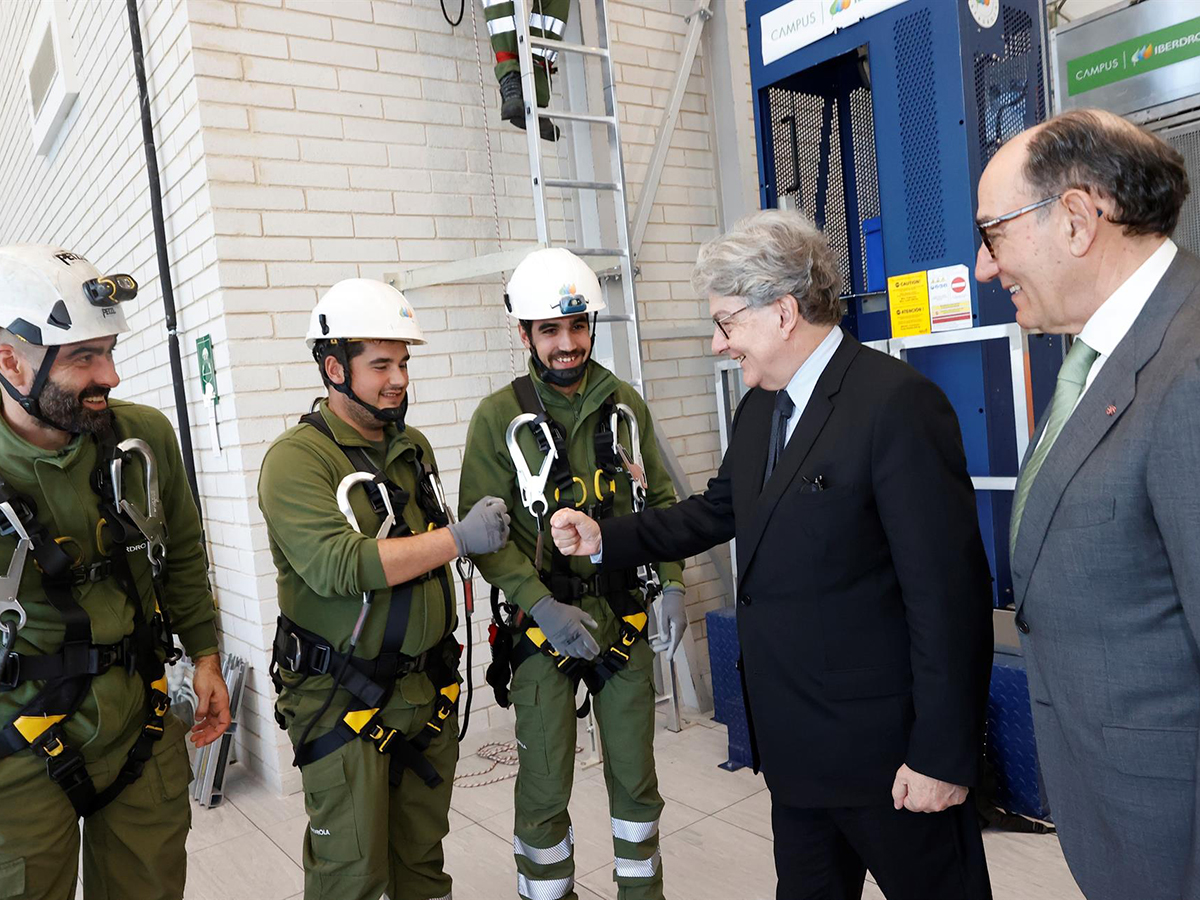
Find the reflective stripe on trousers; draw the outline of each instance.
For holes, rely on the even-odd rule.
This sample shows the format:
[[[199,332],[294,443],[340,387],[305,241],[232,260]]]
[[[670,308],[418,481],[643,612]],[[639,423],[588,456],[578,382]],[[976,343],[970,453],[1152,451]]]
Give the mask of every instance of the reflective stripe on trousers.
[[[660,824],[657,819],[650,822],[640,822],[622,819],[611,817],[612,832],[614,837],[632,843],[640,843],[656,835]]]
[[[653,876],[657,873],[660,860],[660,851],[656,848],[653,855],[649,859],[641,860],[616,857],[614,861],[617,878],[648,878]]]
[[[574,884],[574,878],[550,879],[532,879],[518,873],[518,894],[526,900],[559,900],[573,890]]]
[[[572,857],[574,844],[573,827],[569,827],[567,836],[557,844],[549,848],[539,848],[533,847],[514,834],[513,841],[514,854],[526,857],[535,865],[544,866],[563,862]]]

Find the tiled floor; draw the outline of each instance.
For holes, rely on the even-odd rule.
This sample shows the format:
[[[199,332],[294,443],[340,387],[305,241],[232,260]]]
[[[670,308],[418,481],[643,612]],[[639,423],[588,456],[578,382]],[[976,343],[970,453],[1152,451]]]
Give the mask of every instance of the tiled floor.
[[[661,728],[655,737],[660,789],[667,802],[662,821],[662,853],[668,896],[675,900],[769,900],[774,897],[774,875],[769,823],[769,797],[760,778],[746,770],[730,773],[716,767],[726,757],[724,728],[709,721],[691,725],[676,735]],[[305,825],[302,795],[279,797],[234,769],[230,772],[226,804],[214,810],[195,809],[189,844],[188,900],[291,900],[302,897],[301,843]],[[455,792],[446,854],[457,900],[495,900],[516,896],[511,844],[512,780]],[[988,833],[985,840],[996,900],[1082,900],[1053,836]],[[612,851],[603,778],[599,766],[579,770],[570,810],[575,824],[578,891],[581,900],[616,899],[616,888],[611,879]],[[470,734],[459,772],[479,771],[487,765],[472,753],[484,742],[512,739],[510,734],[495,731]],[[883,893],[868,883],[864,900],[879,900]]]

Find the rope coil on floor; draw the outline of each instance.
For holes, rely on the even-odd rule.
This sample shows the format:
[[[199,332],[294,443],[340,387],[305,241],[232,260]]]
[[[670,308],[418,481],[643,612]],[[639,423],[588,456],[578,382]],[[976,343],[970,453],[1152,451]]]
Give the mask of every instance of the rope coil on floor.
[[[485,744],[478,748],[474,755],[491,763],[489,767],[477,772],[468,772],[457,774],[454,779],[454,788],[478,788],[502,782],[516,777],[519,763],[517,741],[495,742]],[[477,779],[490,774],[502,765],[512,770],[481,781],[467,781],[467,779]],[[575,752],[578,756],[583,750],[582,746],[576,745]]]

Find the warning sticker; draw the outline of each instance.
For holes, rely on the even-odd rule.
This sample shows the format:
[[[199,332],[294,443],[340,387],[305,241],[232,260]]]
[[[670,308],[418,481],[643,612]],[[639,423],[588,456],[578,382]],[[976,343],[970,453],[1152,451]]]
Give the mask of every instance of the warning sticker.
[[[929,289],[926,270],[890,277],[888,281],[888,292],[891,327],[891,337],[896,338],[930,333],[931,329]]]
[[[928,270],[928,291],[930,308],[932,331],[938,332],[972,327],[972,306],[968,267],[962,264]]]

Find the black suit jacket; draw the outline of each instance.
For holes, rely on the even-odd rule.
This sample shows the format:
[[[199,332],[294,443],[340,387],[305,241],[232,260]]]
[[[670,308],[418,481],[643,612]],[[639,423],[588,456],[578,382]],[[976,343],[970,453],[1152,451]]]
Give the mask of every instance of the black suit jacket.
[[[803,807],[887,804],[896,770],[904,762],[918,772],[955,784],[975,785],[978,775],[992,647],[990,577],[956,415],[940,389],[906,363],[865,347],[847,333],[821,376],[771,479],[762,486],[775,393],[752,389],[737,409],[729,449],[706,491],[669,508],[603,522],[603,566],[624,567],[650,560],[683,558],[735,537],[739,574],[737,616],[756,758],[777,802]]]

